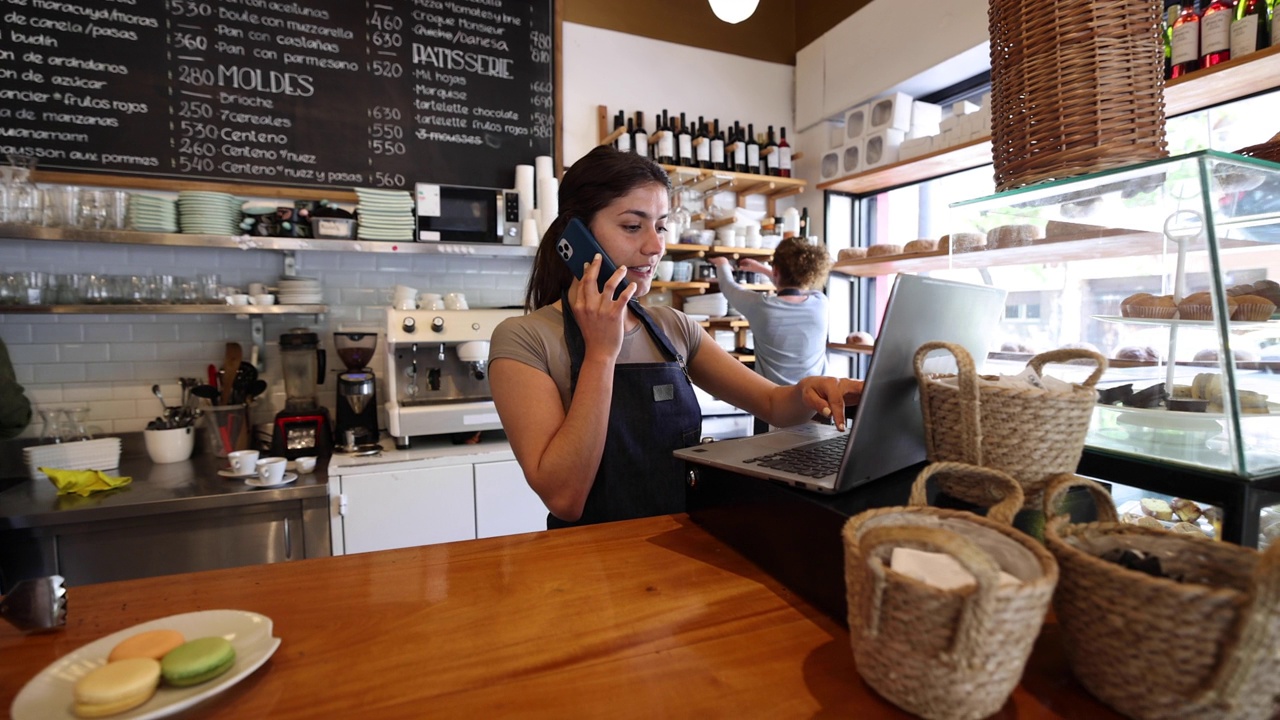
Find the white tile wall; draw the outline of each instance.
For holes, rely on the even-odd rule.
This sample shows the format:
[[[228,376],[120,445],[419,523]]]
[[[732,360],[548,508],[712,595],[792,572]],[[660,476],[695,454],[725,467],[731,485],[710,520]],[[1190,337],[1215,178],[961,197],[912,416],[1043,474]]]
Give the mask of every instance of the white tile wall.
[[[240,342],[247,353],[251,343],[250,322],[223,315],[25,315],[0,313],[0,336],[10,351],[18,380],[37,406],[88,405],[90,428],[100,434],[140,431],[161,407],[150,391],[158,383],[171,405],[179,398],[177,377],[205,378],[207,364],[221,365],[226,342]],[[464,292],[471,307],[496,307],[521,305],[532,258],[505,258],[310,252],[297,254],[299,276],[319,278],[331,312],[319,319],[309,315],[267,317],[264,326],[268,347],[265,377],[272,386],[254,411],[255,422],[265,422],[284,405],[275,339],[290,328],[304,326],[319,332],[323,346],[332,349],[332,331],[354,326],[381,330],[392,285],[405,283],[425,292]],[[222,284],[244,287],[251,282],[273,283],[283,268],[283,255],[270,251],[106,245],[0,239],[0,272],[38,270],[63,273],[168,274],[183,276],[217,272]],[[330,351],[328,375],[320,396],[333,408],[334,378],[342,365]],[[385,368],[379,352],[371,369],[381,377]],[[41,430],[38,418],[24,435],[37,437]]]

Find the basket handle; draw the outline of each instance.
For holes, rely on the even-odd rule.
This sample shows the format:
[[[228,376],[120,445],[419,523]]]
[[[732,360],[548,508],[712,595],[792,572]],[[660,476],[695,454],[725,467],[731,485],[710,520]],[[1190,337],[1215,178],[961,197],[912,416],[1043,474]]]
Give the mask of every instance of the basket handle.
[[[1241,686],[1249,679],[1257,658],[1272,651],[1273,636],[1266,631],[1280,603],[1280,543],[1273,544],[1260,555],[1251,578],[1249,595],[1239,612],[1239,619],[1220,655],[1223,659],[1209,685],[1206,692],[1226,700],[1237,697]]]
[[[999,585],[999,566],[990,556],[961,534],[940,528],[917,526],[886,526],[870,528],[863,533],[858,541],[874,576],[873,595],[868,626],[868,636],[873,637],[878,635],[884,591],[887,583],[886,563],[874,554],[877,549],[885,545],[941,552],[951,556],[973,575],[977,584],[976,589],[967,597],[956,628],[950,653],[966,657],[994,624],[994,606]]]
[[[1100,522],[1119,522],[1119,518],[1112,498],[1102,486],[1092,480],[1072,474],[1060,474],[1050,479],[1044,494],[1045,533],[1052,531],[1057,534],[1057,528],[1069,522],[1069,517],[1064,515],[1060,516],[1058,509],[1066,492],[1072,487],[1085,487],[1093,498]]]
[[[976,367],[969,353],[961,345],[940,341],[929,341],[920,346],[914,356],[914,370],[922,396],[920,402],[927,448],[934,447],[932,436],[934,425],[931,404],[926,399],[929,384],[938,382],[928,377],[923,368],[925,357],[934,350],[946,350],[955,357],[958,369],[957,381],[962,412],[960,429],[965,456],[963,460],[972,465],[982,466],[982,453],[979,388]]]
[[[1028,366],[1034,369],[1038,374],[1042,374],[1042,369],[1046,364],[1061,363],[1074,359],[1086,359],[1093,360],[1096,364],[1095,370],[1081,385],[1092,388],[1102,376],[1107,368],[1107,361],[1104,356],[1096,352],[1081,348],[1061,348],[1036,355],[1028,362]]]
[[[989,509],[986,518],[1002,524],[1011,526],[1016,515],[1024,505],[1024,495],[1021,485],[1009,475],[996,469],[955,462],[940,462],[930,464],[919,473],[912,486],[908,506],[927,506],[927,481],[936,474],[950,474],[979,476],[995,482],[987,486],[988,494],[994,502],[988,505]]]

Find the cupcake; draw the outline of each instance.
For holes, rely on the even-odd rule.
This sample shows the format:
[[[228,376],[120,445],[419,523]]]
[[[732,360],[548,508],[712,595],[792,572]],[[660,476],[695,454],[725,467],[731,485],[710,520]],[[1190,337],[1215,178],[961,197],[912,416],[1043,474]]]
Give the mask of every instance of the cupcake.
[[[1178,317],[1185,320],[1212,320],[1214,316],[1211,297],[1208,292],[1199,292],[1189,295],[1177,304]],[[1228,297],[1227,301],[1228,317],[1235,312],[1237,304],[1236,298]]]
[[[1249,294],[1233,297],[1236,307],[1231,319],[1241,321],[1267,321],[1276,309],[1276,305],[1266,298],[1258,295]]]
[[[1280,307],[1280,284],[1273,280],[1261,280],[1254,283],[1250,292],[1243,294],[1250,294],[1263,297]]]
[[[1141,302],[1153,297],[1150,293],[1141,292],[1127,297],[1121,301],[1121,315],[1125,317],[1133,316],[1131,311],[1133,307],[1137,305]]]
[[[1139,300],[1129,306],[1129,317],[1164,319],[1171,319],[1179,312],[1179,306],[1174,300],[1172,296],[1164,295],[1162,296],[1150,296]]]

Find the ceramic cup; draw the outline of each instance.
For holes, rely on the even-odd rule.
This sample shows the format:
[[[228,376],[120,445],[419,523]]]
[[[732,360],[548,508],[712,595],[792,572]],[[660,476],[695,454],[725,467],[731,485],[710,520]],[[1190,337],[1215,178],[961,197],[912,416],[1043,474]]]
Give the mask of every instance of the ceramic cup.
[[[692,279],[693,269],[693,265],[688,261],[679,261],[674,263],[673,267],[672,280],[676,282],[688,282]]]
[[[259,459],[260,455],[259,451],[255,450],[240,450],[229,453],[227,457],[233,472],[239,475],[247,475],[255,472],[255,466]]]
[[[440,294],[430,293],[420,295],[418,303],[419,308],[425,310],[441,310],[445,309],[445,304],[443,298]]]
[[[308,474],[314,471],[317,463],[317,457],[310,456],[296,458],[294,462],[296,470],[299,474]]]
[[[249,304],[249,295],[245,294],[228,294],[225,299],[227,304],[232,305],[245,305]]]
[[[256,462],[256,469],[260,482],[267,485],[279,484],[283,481],[287,463],[287,459],[282,457],[270,457],[261,459]]]
[[[248,284],[248,294],[252,296],[262,295],[267,292],[265,285],[262,283],[254,282]]]
[[[464,293],[447,293],[443,298],[444,304],[444,308],[450,310],[464,310],[469,309]]]
[[[254,295],[250,297],[251,304],[262,306],[270,306],[275,304],[276,299],[274,295],[266,293],[262,294]]]
[[[657,265],[656,271],[658,279],[664,282],[672,280],[674,269],[674,262],[670,260],[661,260]]]

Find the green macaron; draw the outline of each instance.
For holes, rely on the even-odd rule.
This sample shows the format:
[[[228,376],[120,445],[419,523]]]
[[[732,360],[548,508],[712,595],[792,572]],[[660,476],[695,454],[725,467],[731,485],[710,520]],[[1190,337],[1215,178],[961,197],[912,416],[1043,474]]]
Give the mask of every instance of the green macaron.
[[[220,675],[231,668],[235,660],[235,650],[226,639],[219,637],[205,637],[189,641],[168,652],[161,660],[161,675],[168,684],[175,686],[189,686],[204,682]]]

